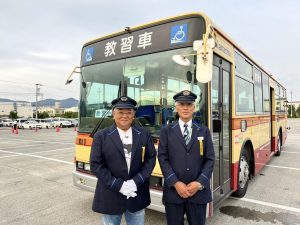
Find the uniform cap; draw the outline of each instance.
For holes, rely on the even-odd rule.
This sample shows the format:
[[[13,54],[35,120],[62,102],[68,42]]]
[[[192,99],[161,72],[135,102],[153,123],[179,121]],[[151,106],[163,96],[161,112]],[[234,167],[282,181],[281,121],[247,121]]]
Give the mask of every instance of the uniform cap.
[[[197,95],[190,91],[186,90],[182,91],[174,95],[173,98],[175,101],[176,102],[180,102],[191,103],[195,102],[195,101],[197,97]]]
[[[137,104],[137,102],[133,99],[127,96],[122,96],[120,97],[119,97],[115,99],[111,102],[112,106],[113,109],[117,108],[128,109],[134,109]]]

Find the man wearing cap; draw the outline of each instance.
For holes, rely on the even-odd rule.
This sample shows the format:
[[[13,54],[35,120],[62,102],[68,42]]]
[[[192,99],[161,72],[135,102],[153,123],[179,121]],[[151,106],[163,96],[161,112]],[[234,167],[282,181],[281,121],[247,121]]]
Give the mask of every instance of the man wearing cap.
[[[209,129],[205,126],[201,126],[192,121],[193,114],[195,110],[195,101],[197,96],[192,92],[186,90],[178,93],[174,96],[176,110],[179,116],[179,120],[161,129],[160,139],[158,151],[158,158],[164,177],[163,201],[165,205],[167,221],[168,225],[184,225],[184,214],[186,214],[189,225],[201,225],[205,224],[206,214],[206,204],[212,200],[210,185],[210,179],[213,171],[214,159],[214,152],[213,145]]]
[[[122,96],[112,101],[113,112],[112,112],[115,123],[112,126],[97,132],[94,136],[90,158],[91,168],[92,173],[98,178],[93,204],[93,210],[102,214],[102,225],[119,225],[123,214],[124,214],[127,225],[143,225],[145,212],[144,210],[150,203],[149,179],[156,162],[156,151],[151,137],[148,131],[133,124],[135,111],[136,101],[126,96]]]

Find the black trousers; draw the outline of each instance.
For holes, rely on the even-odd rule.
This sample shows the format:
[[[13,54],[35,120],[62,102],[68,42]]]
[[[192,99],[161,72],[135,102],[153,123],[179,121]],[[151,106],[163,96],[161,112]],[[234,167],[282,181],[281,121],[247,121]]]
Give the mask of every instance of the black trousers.
[[[206,216],[206,204],[197,204],[186,201],[185,203],[181,204],[171,204],[165,203],[167,222],[168,225],[184,225],[184,214],[186,214],[188,222],[189,225],[203,225],[205,224]]]

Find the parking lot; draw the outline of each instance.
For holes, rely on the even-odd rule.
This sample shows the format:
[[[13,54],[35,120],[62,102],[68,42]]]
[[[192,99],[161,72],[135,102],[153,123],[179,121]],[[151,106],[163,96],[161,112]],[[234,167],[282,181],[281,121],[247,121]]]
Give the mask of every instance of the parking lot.
[[[19,134],[12,134],[11,128],[0,127],[0,224],[31,224],[100,224],[100,216],[91,210],[93,193],[81,190],[73,186],[72,181],[73,162],[76,132],[73,128],[63,128],[57,133],[55,129],[27,130],[19,130]],[[288,136],[288,141],[280,157],[273,158],[263,170],[250,182],[246,196],[242,199],[228,198],[219,207],[214,209],[214,216],[208,220],[207,225],[233,225],[241,224],[245,225],[260,224],[264,225],[271,224],[300,225],[300,124],[300,120],[289,120],[290,129]],[[150,210],[146,210],[146,225],[166,225],[164,214]]]

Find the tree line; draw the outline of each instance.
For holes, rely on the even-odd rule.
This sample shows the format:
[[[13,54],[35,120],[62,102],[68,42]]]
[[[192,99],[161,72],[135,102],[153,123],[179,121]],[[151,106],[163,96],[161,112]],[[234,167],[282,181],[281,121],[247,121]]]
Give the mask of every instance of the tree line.
[[[297,108],[297,110],[294,105],[288,105],[288,118],[300,118],[300,104]]]

